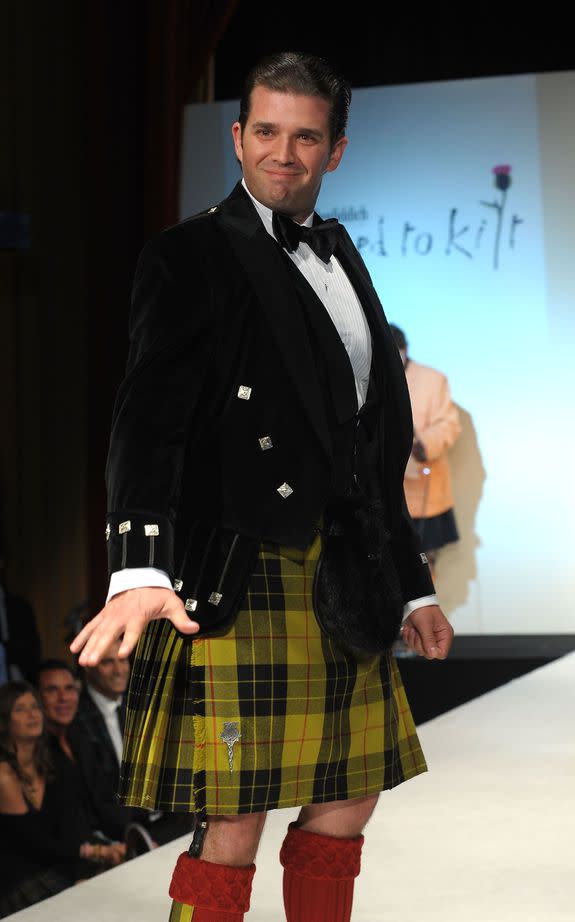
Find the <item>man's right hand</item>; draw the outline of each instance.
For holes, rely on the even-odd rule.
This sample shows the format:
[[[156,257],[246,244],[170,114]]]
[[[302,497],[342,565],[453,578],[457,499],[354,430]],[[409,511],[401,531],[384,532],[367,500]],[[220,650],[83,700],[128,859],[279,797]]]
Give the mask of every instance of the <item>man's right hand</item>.
[[[97,665],[106,653],[112,642],[123,637],[118,653],[121,658],[128,658],[148,623],[161,618],[166,618],[171,621],[175,628],[183,634],[195,634],[199,629],[199,623],[190,620],[182,602],[175,592],[169,589],[147,587],[127,590],[112,597],[104,607],[92,620],[88,622],[70,645],[71,652],[75,654],[80,653],[79,662],[80,666],[90,666]]]

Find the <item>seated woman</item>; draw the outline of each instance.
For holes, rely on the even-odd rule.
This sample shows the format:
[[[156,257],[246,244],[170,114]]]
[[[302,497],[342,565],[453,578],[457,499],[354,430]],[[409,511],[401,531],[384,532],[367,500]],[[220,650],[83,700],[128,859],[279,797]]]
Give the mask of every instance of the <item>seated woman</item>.
[[[44,728],[44,719],[38,692],[26,682],[8,682],[0,687],[0,919],[57,893],[99,869],[117,864],[124,858],[125,846],[94,843],[88,841],[88,832],[78,824],[78,812],[71,798],[67,779],[55,777],[49,759]]]

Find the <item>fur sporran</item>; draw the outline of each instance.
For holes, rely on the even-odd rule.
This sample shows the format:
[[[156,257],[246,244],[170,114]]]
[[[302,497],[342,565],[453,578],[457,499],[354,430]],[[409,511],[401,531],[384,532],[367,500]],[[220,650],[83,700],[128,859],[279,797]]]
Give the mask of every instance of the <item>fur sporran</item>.
[[[365,658],[380,654],[391,647],[398,637],[403,615],[403,598],[390,547],[390,536],[384,525],[383,509],[380,503],[371,503],[358,495],[334,500],[325,510],[321,529],[322,547],[314,578],[313,595],[315,615],[322,630],[343,648],[358,658]]]

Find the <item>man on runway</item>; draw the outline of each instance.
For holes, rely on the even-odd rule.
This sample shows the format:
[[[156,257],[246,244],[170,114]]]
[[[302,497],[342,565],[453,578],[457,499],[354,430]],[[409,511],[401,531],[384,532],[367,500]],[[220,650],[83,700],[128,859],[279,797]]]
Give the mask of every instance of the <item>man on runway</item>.
[[[244,177],[224,202],[162,233],[144,248],[135,278],[127,372],[116,402],[107,473],[109,500],[107,527],[111,581],[108,603],[71,644],[84,666],[96,662],[112,639],[122,636],[121,656],[137,647],[130,688],[120,791],[124,803],[196,814],[196,826],[189,852],[180,856],[171,882],[172,922],[241,922],[247,910],[258,844],[268,809],[301,806],[298,822],[289,827],[279,856],[284,868],[284,901],[288,922],[348,922],[355,878],[359,872],[362,833],[380,793],[426,769],[391,647],[403,616],[403,640],[427,658],[445,658],[454,633],[437,604],[429,571],[404,505],[402,481],[412,442],[411,414],[402,364],[367,272],[344,227],[313,214],[323,176],[338,168],[347,143],[345,131],[351,94],[348,83],[326,62],[308,54],[279,53],[262,60],[248,75],[232,137]]]

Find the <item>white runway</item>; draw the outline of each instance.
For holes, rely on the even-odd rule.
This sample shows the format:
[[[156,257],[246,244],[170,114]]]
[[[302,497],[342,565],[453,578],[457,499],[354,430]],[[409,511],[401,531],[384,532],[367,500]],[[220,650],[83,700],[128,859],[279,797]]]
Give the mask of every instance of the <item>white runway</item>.
[[[357,882],[353,922],[573,922],[575,917],[575,654],[571,654],[433,720],[419,728],[430,771],[383,795],[366,833],[362,874]],[[167,922],[169,907],[167,886],[177,856],[189,843],[183,838],[9,918],[20,922]],[[281,870],[277,857],[285,829],[297,810],[271,812],[261,843],[250,910],[245,922],[281,922],[285,919],[281,902]]]

